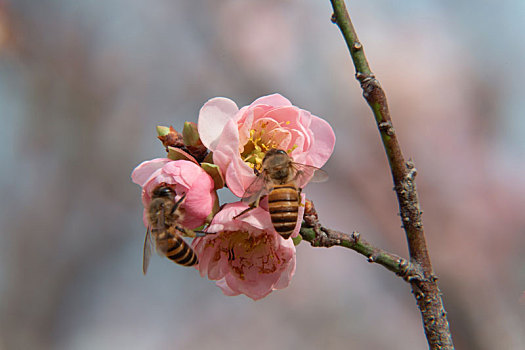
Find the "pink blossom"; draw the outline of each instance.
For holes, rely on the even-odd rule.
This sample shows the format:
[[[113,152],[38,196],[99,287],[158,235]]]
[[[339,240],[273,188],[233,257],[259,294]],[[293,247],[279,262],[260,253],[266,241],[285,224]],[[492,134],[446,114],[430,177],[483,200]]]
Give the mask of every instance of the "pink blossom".
[[[273,228],[268,211],[258,207],[235,219],[233,218],[248,207],[245,203],[237,202],[227,205],[219,212],[215,216],[207,230],[211,234],[197,238],[193,242],[193,247],[199,257],[199,262],[197,266],[202,277],[207,276],[210,280],[217,280],[216,284],[221,288],[224,294],[231,296],[244,294],[255,300],[261,299],[274,290],[284,288],[288,286],[295,271],[296,261],[296,249],[291,239],[284,240]]]
[[[166,158],[159,158],[146,161],[137,166],[133,171],[131,176],[134,183],[142,187],[142,201],[145,208],[149,207],[152,191],[161,184],[168,184],[176,191],[176,200],[178,200],[185,194],[186,196],[181,205],[184,215],[181,226],[191,229],[193,229],[203,225],[208,215],[211,213],[216,196],[214,189],[214,183],[211,177],[198,165],[190,161],[182,160],[178,160],[174,161]],[[148,226],[147,217],[147,212],[144,208],[143,220],[145,225]]]
[[[317,167],[322,167],[331,155],[335,144],[335,134],[327,122],[305,110],[293,106],[290,101],[277,93],[259,98],[249,105],[244,107],[239,110],[236,104],[230,99],[219,97],[211,99],[204,104],[200,111],[198,125],[199,134],[204,145],[212,151],[214,163],[219,166],[230,190],[237,196],[242,196],[245,190],[252,182],[254,178],[254,167],[259,170],[266,151],[272,148],[282,149],[288,152],[295,162],[310,165]]]

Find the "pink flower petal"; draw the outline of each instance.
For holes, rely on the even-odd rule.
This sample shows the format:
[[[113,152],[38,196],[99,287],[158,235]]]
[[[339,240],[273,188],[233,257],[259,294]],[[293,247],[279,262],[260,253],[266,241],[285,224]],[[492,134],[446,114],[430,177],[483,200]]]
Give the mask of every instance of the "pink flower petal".
[[[240,202],[228,203],[221,211],[216,214],[211,224],[207,230],[208,232],[231,231],[246,229],[252,229],[267,230],[273,228],[270,216],[268,211],[260,207],[255,208],[234,219],[238,215],[249,207],[246,203]]]
[[[237,219],[232,219],[248,207],[245,203],[238,202],[228,204],[215,216],[208,230],[210,232],[217,227],[223,230],[195,240],[193,246],[199,257],[199,270],[203,276],[207,275],[209,279],[216,280],[218,285],[226,295],[237,295],[241,293],[255,300],[263,298],[278,287],[283,288],[288,285],[295,270],[295,247],[291,239],[285,240],[272,229],[268,230],[271,225],[271,221],[268,212],[260,207],[253,209]]]
[[[330,126],[326,121],[316,116],[312,116],[312,121],[310,125],[311,130],[315,133],[315,140],[310,152],[309,151],[309,156],[311,160],[311,165],[318,167],[322,167],[330,157],[333,151],[335,144],[335,135],[332,128]]]
[[[220,279],[224,274],[222,273],[221,275],[221,263],[226,259],[220,259],[222,254],[221,255],[220,251],[216,251],[216,253],[210,261],[207,274],[209,279],[214,280]],[[218,258],[217,260],[214,258]]]
[[[202,218],[206,218],[211,213],[213,204],[212,191],[214,184],[210,176],[206,173],[202,173],[198,176],[197,176],[186,194],[186,197],[184,201],[185,215],[182,225],[187,228],[192,229],[201,226],[203,222]]]
[[[243,284],[236,283],[237,281],[232,275],[228,275],[226,279],[230,287],[233,285],[234,287],[239,288],[239,291],[254,300],[259,300],[265,297],[273,291],[273,286],[275,283],[275,276],[265,276],[257,281],[257,283],[241,283]]]
[[[228,185],[228,187],[235,196],[241,197],[244,195],[245,191],[248,187],[253,181],[256,177],[251,168],[245,163],[241,159],[234,158],[232,162],[228,165],[225,176],[225,180]]]
[[[239,136],[237,126],[232,119],[226,124],[216,149],[213,155],[214,162],[221,170],[229,189],[237,196],[241,197],[249,182],[253,181],[254,175],[253,171],[247,164],[243,162],[239,155]]]
[[[260,104],[264,104],[276,107],[285,106],[292,106],[291,102],[287,99],[281,95],[277,93],[276,93],[274,94],[273,94],[261,97],[255,100],[250,106],[255,106]]]
[[[263,136],[268,140],[276,143],[278,148],[288,151],[286,150],[292,149],[293,145],[291,141],[292,141],[292,134],[289,130],[282,128],[276,128],[269,131]]]
[[[201,277],[205,277],[208,273],[208,269],[215,254],[215,251],[212,249],[206,249],[207,240],[202,239],[204,238],[199,237],[194,239],[192,243],[193,248],[198,257],[199,261],[195,267],[199,269]]]
[[[238,111],[238,108],[234,101],[227,98],[218,97],[208,100],[200,110],[198,122],[198,130],[202,143],[210,150],[214,151],[218,142],[224,127],[229,120],[233,118]]]
[[[166,163],[172,161],[167,158],[157,158],[149,161],[145,161],[138,165],[133,171],[131,176],[133,182],[142,187],[143,187],[152,174],[157,170],[162,168]]]
[[[246,112],[248,113],[238,113],[238,116],[241,115],[243,120],[241,121],[237,121],[238,130],[239,138],[239,144],[244,146],[247,142],[250,136],[250,130],[254,127],[252,127],[255,116],[255,112],[254,110],[250,110]]]
[[[235,291],[229,287],[229,286],[226,281],[226,279],[225,277],[221,279],[217,281],[216,280],[216,285],[221,288],[221,289],[225,295],[230,296],[236,296],[242,293],[238,292],[240,291]]]
[[[161,184],[168,184],[176,191],[176,200],[180,199],[186,193],[186,197],[181,206],[186,214],[180,224],[182,226],[191,229],[201,226],[211,212],[216,197],[215,193],[213,180],[199,165],[187,160],[153,159],[155,160],[144,162],[135,169],[132,174],[132,178],[136,183],[140,183],[142,187],[142,201],[145,208],[149,207],[152,192]],[[149,226],[146,209],[143,215],[143,219],[145,226]]]
[[[327,161],[333,150],[335,143],[335,135],[328,123],[306,111],[292,105],[289,100],[278,94],[260,97],[251,104],[240,109],[230,100],[218,98],[208,101],[201,111],[199,119],[199,130],[204,143],[213,150],[215,164],[220,168],[229,189],[240,198],[255,178],[253,163],[248,164],[240,157],[248,157],[259,166],[267,148],[276,147],[287,151],[295,162],[320,167]],[[214,218],[207,230],[209,234],[201,239],[194,240],[194,246],[199,258],[199,272],[216,282],[226,295],[237,295],[241,293],[255,300],[262,298],[274,290],[287,287],[295,271],[296,261],[295,257],[296,251],[291,239],[284,239],[274,230],[268,210],[266,200],[262,200],[259,207],[248,211],[238,217],[248,206],[240,202],[226,205]],[[298,219],[291,237],[295,237],[299,234],[304,208],[305,197],[302,193]],[[298,184],[302,188],[306,183]],[[217,119],[219,124],[213,125]],[[250,140],[249,148],[245,148]]]
[[[293,255],[292,260],[288,265],[286,269],[281,275],[279,279],[275,285],[272,287],[275,289],[283,289],[287,287],[288,287],[294,274],[296,269],[296,257],[297,256]]]
[[[214,163],[219,166],[229,189],[236,195],[241,197],[246,189],[253,181],[255,177],[252,168],[241,157],[241,153],[245,152],[245,146],[248,140],[261,137],[257,142],[263,151],[268,147],[276,147],[288,151],[295,162],[320,167],[327,161],[333,150],[335,143],[335,135],[328,123],[306,111],[292,105],[289,100],[278,94],[261,97],[248,106],[243,107],[235,113],[235,116],[228,119],[221,131],[213,131],[218,133],[213,138]],[[212,119],[212,114],[203,113],[203,120]],[[255,155],[259,162],[262,157],[260,153]],[[255,135],[250,134],[251,130],[255,130]],[[223,121],[228,118],[218,118]]]
[[[227,284],[229,289],[230,289],[235,293],[237,293],[237,295],[243,293],[238,288],[237,278],[233,275],[231,274],[226,274],[223,279],[224,279],[225,284]]]
[[[254,228],[275,232],[271,219],[269,212],[260,207],[257,207],[244,214],[236,219],[237,220]],[[242,203],[246,208],[250,207],[246,204]]]

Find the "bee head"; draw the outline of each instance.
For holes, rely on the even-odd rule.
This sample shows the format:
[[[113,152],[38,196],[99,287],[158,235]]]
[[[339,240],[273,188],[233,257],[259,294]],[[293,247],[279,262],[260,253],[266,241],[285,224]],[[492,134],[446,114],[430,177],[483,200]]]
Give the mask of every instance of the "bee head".
[[[263,162],[269,158],[277,156],[284,156],[287,158],[289,157],[287,153],[283,150],[281,149],[277,149],[273,148],[273,149],[268,150],[265,155]]]
[[[166,185],[162,185],[158,187],[152,192],[153,197],[169,197],[174,196],[174,192],[172,188]]]
[[[279,149],[271,149],[266,152],[262,165],[263,170],[272,178],[276,180],[283,181],[289,177],[290,173],[290,168],[292,160],[290,156],[283,150]]]

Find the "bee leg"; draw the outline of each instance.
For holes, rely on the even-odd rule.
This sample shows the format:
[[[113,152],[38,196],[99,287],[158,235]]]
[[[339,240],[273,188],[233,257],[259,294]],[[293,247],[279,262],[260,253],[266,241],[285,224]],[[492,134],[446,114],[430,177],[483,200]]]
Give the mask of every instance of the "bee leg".
[[[267,196],[262,196],[264,197],[260,197],[254,202],[249,205],[249,208],[248,208],[244,210],[240,213],[234,217],[232,218],[235,219],[236,219],[246,213],[258,207],[261,199]]]
[[[204,237],[209,233],[202,231],[194,231],[195,235],[195,237]]]
[[[188,237],[192,238],[199,237],[203,237],[207,234],[211,234],[211,233],[203,231],[197,230],[193,230],[189,229],[179,226],[175,226],[176,230],[177,230],[181,233],[183,237]]]
[[[184,237],[195,237],[194,231],[183,227],[181,226],[175,226],[175,229]]]
[[[171,214],[173,214],[177,209],[183,201],[185,199],[186,195],[185,193],[184,195],[182,195],[180,199],[176,202],[171,211]]]
[[[195,233],[195,237],[205,237],[207,235],[215,234],[218,232],[214,232],[198,231],[192,231]]]
[[[240,213],[232,218],[234,219],[234,220],[246,213],[256,208],[258,206],[250,206],[250,207],[244,210]]]
[[[178,226],[174,227],[179,231],[181,232],[182,236],[187,237],[193,238],[200,237],[204,237],[207,235],[211,234],[215,234],[217,232],[207,232],[200,230],[193,230]]]

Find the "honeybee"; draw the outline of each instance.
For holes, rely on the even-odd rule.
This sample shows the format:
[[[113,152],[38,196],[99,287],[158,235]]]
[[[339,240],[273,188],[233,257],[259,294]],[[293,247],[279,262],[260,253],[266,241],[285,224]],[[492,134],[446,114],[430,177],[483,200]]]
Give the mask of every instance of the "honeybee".
[[[186,230],[178,225],[182,218],[183,214],[179,207],[185,197],[185,195],[175,202],[175,193],[173,189],[166,185],[161,185],[152,192],[152,199],[148,209],[148,219],[149,225],[144,242],[143,259],[143,273],[146,274],[154,244],[158,253],[165,256],[174,262],[184,266],[192,266],[198,263],[198,258],[190,245],[182,239],[181,234],[186,235]]]
[[[266,153],[262,163],[262,170],[259,172],[256,171],[257,177],[247,189],[241,201],[249,204],[250,207],[235,217],[237,217],[258,206],[262,197],[268,195],[269,210],[273,226],[278,233],[285,239],[289,238],[293,231],[296,225],[298,217],[298,212],[301,201],[301,189],[309,182],[322,182],[327,180],[328,176],[326,172],[316,167],[293,162],[292,158],[283,150],[279,149],[271,149]]]

